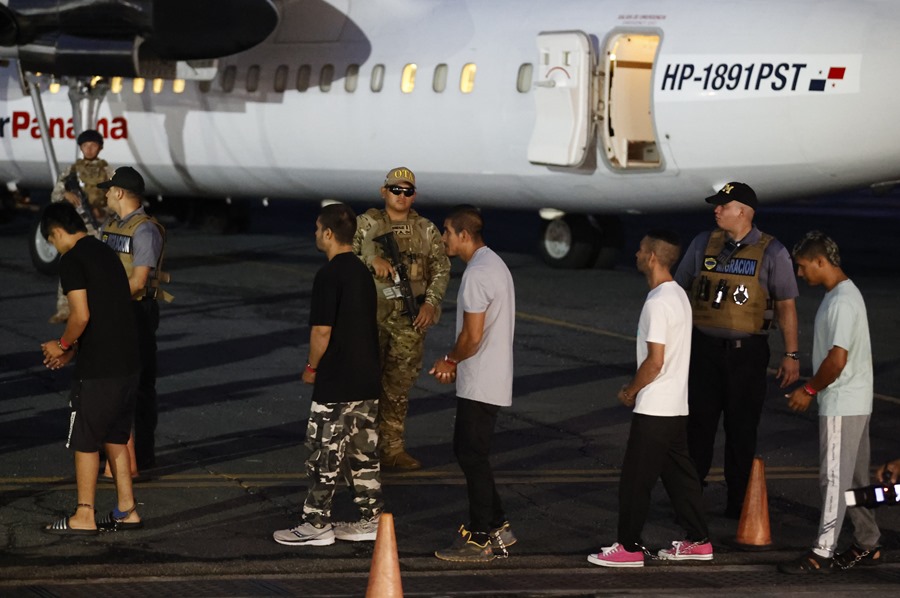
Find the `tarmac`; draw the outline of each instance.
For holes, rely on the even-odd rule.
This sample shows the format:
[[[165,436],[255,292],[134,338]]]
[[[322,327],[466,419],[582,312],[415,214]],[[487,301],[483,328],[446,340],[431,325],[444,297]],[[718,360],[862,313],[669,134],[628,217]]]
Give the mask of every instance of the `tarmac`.
[[[254,225],[248,234],[222,236],[195,231],[170,219],[167,261],[175,303],[163,305],[159,337],[160,405],[157,468],[143,472],[135,487],[146,529],[83,538],[47,536],[40,528],[75,507],[72,455],[64,448],[71,371],[51,372],[41,365],[39,343],[58,336],[62,329],[46,322],[54,307],[56,281],[32,269],[25,239],[33,214],[0,226],[0,556],[0,596],[363,596],[367,582],[373,543],[343,543],[327,547],[286,547],[271,540],[272,531],[296,525],[306,486],[302,444],[311,391],[298,380],[307,353],[309,292],[315,272],[325,261],[313,246],[315,207],[276,203],[265,211],[254,207]],[[615,541],[618,477],[630,415],[614,395],[635,369],[634,334],[647,285],[630,258],[644,229],[664,224],[689,237],[712,224],[711,212],[689,214],[627,217],[626,250],[615,270],[558,271],[547,268],[530,252],[538,224],[532,215],[486,212],[488,241],[510,265],[517,291],[514,405],[499,415],[493,460],[501,496],[518,539],[508,558],[481,565],[448,564],[433,557],[433,551],[450,543],[466,515],[464,480],[452,456],[453,391],[422,374],[413,390],[407,434],[409,450],[426,465],[420,472],[384,473],[385,505],[394,516],[404,594],[408,596],[553,596],[734,594],[738,595],[857,594],[900,587],[900,507],[878,509],[885,550],[884,564],[825,576],[787,576],[774,566],[807,550],[816,533],[819,509],[817,415],[790,413],[773,377],[760,429],[758,452],[765,462],[773,547],[749,552],[732,547],[738,523],[722,516],[725,490],[721,475],[721,440],[704,498],[715,554],[713,563],[672,564],[653,560],[639,570],[610,570],[587,564],[586,555]],[[758,223],[789,246],[811,227],[837,236],[847,269],[867,301],[874,353],[876,398],[871,427],[873,465],[900,456],[900,356],[896,299],[900,291],[900,267],[887,256],[900,221],[896,199],[855,196],[761,208]],[[662,486],[658,486],[645,530],[644,543],[655,551],[681,536]],[[463,265],[455,260],[443,318],[426,340],[426,366],[452,346],[454,299]],[[809,375],[813,317],[823,292],[800,283],[801,374]],[[335,519],[354,519],[353,505],[342,489],[335,500]],[[97,498],[99,512],[113,508],[112,483],[101,481]],[[774,356],[782,351],[777,334],[771,343]],[[845,528],[841,547],[852,540]]]

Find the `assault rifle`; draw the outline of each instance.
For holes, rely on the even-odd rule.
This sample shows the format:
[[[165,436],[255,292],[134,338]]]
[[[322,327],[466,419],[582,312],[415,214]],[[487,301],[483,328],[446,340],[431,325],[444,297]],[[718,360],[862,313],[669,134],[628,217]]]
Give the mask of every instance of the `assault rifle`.
[[[417,300],[413,294],[406,266],[401,259],[399,250],[393,231],[374,238],[373,241],[381,245],[385,253],[392,263],[395,273],[393,287],[386,288],[383,292],[388,299],[402,299],[411,324],[415,322],[418,312]]]
[[[63,181],[65,191],[75,194],[79,199],[79,205],[75,207],[77,211],[86,225],[92,225],[96,230],[100,230],[100,225],[95,218],[87,196],[82,186],[76,170],[73,168]]]

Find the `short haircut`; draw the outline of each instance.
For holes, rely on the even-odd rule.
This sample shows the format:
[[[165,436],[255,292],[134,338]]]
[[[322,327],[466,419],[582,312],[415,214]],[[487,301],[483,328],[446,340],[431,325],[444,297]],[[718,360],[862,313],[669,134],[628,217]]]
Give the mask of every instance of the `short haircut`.
[[[84,222],[74,206],[67,201],[61,201],[47,205],[42,212],[40,223],[40,232],[45,239],[49,238],[50,233],[52,228],[57,227],[62,228],[66,233],[73,234],[80,232],[88,232]]]
[[[482,216],[479,209],[471,205],[465,204],[454,207],[449,214],[446,219],[457,234],[466,231],[472,239],[478,241],[482,240],[484,224]]]
[[[650,249],[657,257],[661,265],[670,270],[677,262],[681,252],[681,242],[680,238],[675,232],[665,229],[652,229],[645,234],[646,238],[650,239]]]
[[[795,259],[800,258],[808,259],[820,256],[825,257],[829,263],[840,268],[841,261],[839,249],[835,241],[819,230],[814,230],[807,233],[793,248],[792,255]]]
[[[357,226],[356,216],[354,212],[348,205],[341,203],[334,203],[323,207],[318,217],[323,230],[330,229],[334,235],[336,241],[342,245],[350,245],[353,241]]]

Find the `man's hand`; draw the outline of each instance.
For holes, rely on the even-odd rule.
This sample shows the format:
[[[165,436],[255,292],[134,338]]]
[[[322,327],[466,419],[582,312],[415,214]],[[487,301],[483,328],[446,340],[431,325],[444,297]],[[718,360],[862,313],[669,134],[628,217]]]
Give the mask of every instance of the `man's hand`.
[[[45,364],[47,359],[55,359],[61,357],[65,352],[60,348],[58,340],[52,340],[46,342],[41,345],[42,352],[45,358]]]
[[[456,378],[456,366],[442,358],[436,361],[428,373],[434,376],[438,382],[446,384],[454,382]]]
[[[782,361],[780,366],[776,374],[776,378],[781,380],[780,388],[785,388],[795,383],[799,378],[799,361],[789,357],[785,356]]]
[[[307,369],[304,369],[302,376],[302,381],[307,384],[314,385],[316,377],[316,372],[311,372]]]
[[[805,412],[809,407],[814,397],[807,393],[802,386],[784,396],[788,399],[788,406],[792,411],[799,412]]]
[[[80,197],[76,194],[69,191],[65,191],[63,195],[64,199],[77,208],[81,206],[81,201]]]
[[[628,384],[622,386],[617,395],[618,400],[626,407],[634,407],[636,400],[636,396],[629,396],[626,391]]]
[[[45,355],[44,364],[48,369],[57,370],[65,366],[74,358],[75,351],[69,351],[67,352],[62,352],[58,357],[52,357]]]
[[[376,277],[393,280],[396,275],[396,273],[393,267],[387,259],[377,256],[373,258],[371,265]]]
[[[876,482],[881,483],[886,473],[889,475],[890,483],[896,484],[900,478],[900,459],[896,459],[878,468],[875,474]]]
[[[424,332],[435,323],[435,316],[436,310],[434,306],[427,302],[423,302],[420,308],[417,316],[413,323],[413,327],[418,330]]]

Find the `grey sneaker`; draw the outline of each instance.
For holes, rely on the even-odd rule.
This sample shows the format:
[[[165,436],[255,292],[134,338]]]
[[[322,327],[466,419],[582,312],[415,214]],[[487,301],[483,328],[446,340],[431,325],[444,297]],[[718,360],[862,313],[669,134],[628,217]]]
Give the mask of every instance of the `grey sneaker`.
[[[500,527],[493,529],[489,533],[489,537],[492,549],[495,555],[501,557],[508,557],[507,548],[513,545],[518,541],[514,534],[508,521],[505,521]]]
[[[305,545],[314,546],[325,546],[334,544],[335,540],[335,535],[331,524],[327,524],[321,527],[317,527],[310,523],[304,523],[290,529],[280,530],[273,533],[273,539],[280,544],[292,546],[301,546]]]
[[[459,534],[450,547],[435,552],[436,557],[443,560],[457,562],[489,562],[495,558],[494,552],[489,540],[482,545],[477,543],[472,540],[472,534],[462,524],[458,530]]]
[[[371,520],[362,520],[355,522],[339,522],[334,525],[334,536],[339,540],[356,542],[363,541],[372,541],[376,540],[378,528],[379,516]]]

